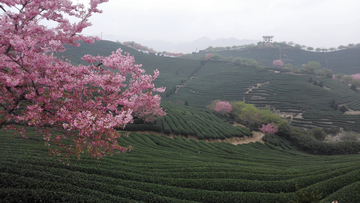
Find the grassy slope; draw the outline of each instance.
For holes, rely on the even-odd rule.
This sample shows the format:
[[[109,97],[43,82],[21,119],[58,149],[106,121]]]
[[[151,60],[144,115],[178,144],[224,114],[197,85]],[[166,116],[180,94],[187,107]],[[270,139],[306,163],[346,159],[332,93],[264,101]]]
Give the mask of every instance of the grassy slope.
[[[269,144],[254,143],[236,146],[226,143],[207,143],[184,138],[177,138],[173,139],[162,136],[131,133],[129,138],[120,138],[120,143],[126,147],[129,143],[135,148],[131,152],[104,158],[97,162],[85,156],[82,161],[73,160],[68,167],[57,161],[55,157],[46,156],[47,151],[42,138],[25,139],[21,138],[10,139],[11,133],[1,133],[0,154],[0,197],[3,201],[10,200],[14,202],[42,200],[46,202],[62,201],[113,202],[143,201],[150,202],[286,202],[284,198],[278,193],[283,192],[288,197],[292,197],[294,193],[306,190],[313,191],[319,190],[323,195],[322,202],[330,202],[336,200],[343,202],[360,202],[360,172],[358,167],[360,163],[360,155],[334,156],[314,156],[287,149],[283,149]],[[296,183],[301,191],[296,190]]]
[[[342,50],[331,52],[311,52],[303,50],[299,50],[293,49],[288,47],[281,50],[282,58],[284,64],[289,63],[301,69],[303,63],[304,64],[310,61],[316,61],[320,63],[323,68],[327,68],[331,69],[335,73],[354,74],[360,72],[360,48],[355,48]],[[266,49],[262,49],[252,48],[253,49],[232,50],[224,51],[212,52],[224,57],[233,57],[252,58],[259,62],[260,65],[264,67],[273,67],[272,62],[275,60],[280,58],[280,53],[279,49],[273,48]],[[198,53],[196,57],[204,56],[206,53]]]

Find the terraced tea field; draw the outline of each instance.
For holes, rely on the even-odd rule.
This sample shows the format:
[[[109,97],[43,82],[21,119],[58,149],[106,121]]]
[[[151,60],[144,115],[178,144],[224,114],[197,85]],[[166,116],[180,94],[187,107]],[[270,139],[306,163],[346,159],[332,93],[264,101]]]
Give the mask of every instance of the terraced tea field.
[[[346,105],[354,111],[360,111],[360,94],[354,92],[345,84],[326,78],[317,78],[313,76],[303,76],[279,74],[266,70],[260,70],[253,67],[236,66],[222,62],[207,63],[201,68],[199,60],[193,60],[174,58],[169,58],[144,54],[120,44],[103,40],[90,45],[85,43],[78,47],[67,47],[67,51],[61,54],[71,55],[72,61],[76,64],[81,62],[80,58],[85,54],[100,55],[108,55],[113,51],[120,48],[134,56],[137,63],[143,64],[143,68],[149,73],[156,69],[160,70],[160,76],[154,81],[155,85],[167,87],[167,92],[177,87],[183,82],[184,87],[180,87],[176,93],[166,97],[166,93],[161,93],[162,101],[170,101],[175,103],[187,101],[191,107],[204,108],[210,104],[212,100],[243,101],[254,104],[258,107],[270,106],[292,116],[292,125],[302,127],[342,127],[346,130],[359,131],[360,115],[346,115],[329,107],[333,98],[340,105]],[[323,58],[324,53],[317,53],[295,50],[288,50],[290,58],[297,57],[298,63],[305,63],[312,60],[316,60],[315,56]],[[326,54],[344,58],[344,60],[354,63],[358,60],[355,56],[359,49],[348,49]],[[254,50],[250,54],[258,53],[260,58],[252,57],[258,60],[262,58],[273,61],[274,57],[271,50]],[[310,77],[319,82],[323,81],[325,88],[316,86],[308,82]],[[333,56],[329,61],[330,65],[337,64]],[[222,54],[231,54],[232,51],[226,51]],[[238,54],[245,52],[239,50]],[[251,88],[259,85],[259,88]],[[355,70],[353,65],[349,65]]]
[[[149,124],[128,124],[125,129],[129,131],[153,131],[168,134],[182,135],[187,137],[190,136],[195,137],[200,140],[205,139],[223,139],[233,137],[238,137],[251,136],[252,132],[244,128],[239,126],[235,127],[217,117],[214,113],[208,110],[204,110],[191,107],[175,105],[167,102],[163,102],[161,106],[167,111],[167,115],[156,120],[156,124],[151,125]]]
[[[134,151],[103,158],[97,161],[85,156],[79,161],[73,158],[70,165],[65,165],[57,161],[56,157],[49,157],[44,142],[40,137],[28,139],[18,138],[10,138],[11,132],[1,132],[0,155],[0,199],[4,202],[56,202],[186,202],[287,202],[299,194],[319,191],[322,195],[321,202],[327,203],[336,200],[343,202],[360,202],[360,155],[328,156],[316,156],[299,152],[286,147],[276,147],[268,143],[253,143],[236,146],[228,143],[207,143],[190,139],[177,137],[173,139],[163,136],[132,133],[129,137],[120,138],[119,142],[125,146],[130,144],[134,147]]]
[[[260,70],[253,67],[237,66],[230,64],[218,62],[212,62],[205,65],[192,80],[188,81],[186,86],[179,89],[178,93],[170,97],[170,101],[188,101],[189,105],[195,107],[204,108],[214,100],[243,101],[250,103],[262,108],[267,106],[293,116],[292,125],[303,127],[330,127],[335,126],[342,127],[347,130],[359,131],[360,119],[360,115],[347,115],[335,110],[329,106],[333,98],[340,105],[345,105],[355,111],[360,110],[360,94],[351,90],[347,85],[328,78],[317,78],[313,76],[313,80],[322,81],[325,87],[320,87],[308,82],[310,76],[302,75],[279,74],[266,70]],[[297,115],[301,115],[301,117],[296,117]]]

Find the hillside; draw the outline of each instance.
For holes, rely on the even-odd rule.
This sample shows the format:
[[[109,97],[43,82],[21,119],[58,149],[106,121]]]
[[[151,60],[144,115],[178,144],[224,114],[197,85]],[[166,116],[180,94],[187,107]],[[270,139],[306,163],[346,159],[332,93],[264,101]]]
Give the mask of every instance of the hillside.
[[[167,111],[167,115],[158,119],[153,123],[147,123],[135,118],[135,123],[126,125],[125,131],[135,131],[118,139],[119,145],[126,147],[132,144],[133,150],[123,154],[114,154],[96,161],[85,153],[78,159],[70,157],[70,165],[60,162],[58,157],[48,156],[48,149],[42,136],[36,135],[34,127],[26,127],[29,138],[13,137],[13,131],[0,131],[0,196],[1,202],[217,202],[266,202],[273,203],[301,202],[308,198],[323,203],[335,201],[344,202],[360,202],[360,142],[351,141],[335,142],[324,142],[316,140],[306,131],[291,127],[288,134],[266,135],[262,142],[235,145],[223,142],[210,142],[215,139],[240,138],[251,135],[250,131],[242,127],[232,125],[229,117],[223,117],[205,108],[214,100],[245,101],[261,108],[269,108],[284,115],[295,126],[304,128],[321,127],[342,127],[346,130],[359,131],[360,115],[348,115],[332,108],[332,100],[340,106],[344,105],[355,111],[360,111],[360,94],[351,90],[348,85],[331,79],[305,75],[292,75],[261,68],[242,66],[224,62],[202,62],[195,60],[163,57],[145,54],[110,41],[100,41],[92,45],[84,44],[79,48],[71,47],[63,54],[71,55],[73,64],[81,64],[80,57],[86,54],[106,56],[120,47],[134,56],[137,63],[141,63],[147,72],[159,69],[160,75],[154,84],[169,88],[162,95],[162,107]],[[320,83],[324,83],[322,87],[309,82],[310,77]],[[151,131],[145,134],[137,131]]]
[[[204,108],[216,99],[231,101],[245,101],[262,108],[266,107],[280,111],[290,120],[292,125],[307,128],[316,127],[341,127],[346,130],[359,131],[360,115],[348,115],[330,108],[330,104],[333,99],[340,105],[345,105],[353,111],[360,111],[360,94],[354,92],[345,84],[326,78],[315,78],[315,76],[282,74],[275,74],[271,71],[252,67],[237,66],[230,63],[218,62],[211,62],[202,67],[200,61],[176,58],[170,58],[153,55],[145,54],[117,43],[102,40],[92,44],[83,44],[79,47],[67,47],[67,51],[61,54],[71,55],[73,64],[81,62],[79,58],[88,53],[94,55],[108,55],[113,51],[120,48],[134,56],[137,63],[143,64],[143,68],[149,73],[156,69],[160,70],[160,76],[154,82],[156,86],[163,86],[167,88],[166,93],[161,93],[162,101],[169,101],[175,103],[183,103],[187,101],[191,107]],[[334,54],[333,61],[342,56],[338,53],[348,53],[356,54],[358,49],[349,49],[333,52],[317,53],[283,48],[304,61],[309,61],[317,59],[312,57],[327,54]],[[238,53],[259,54],[258,58],[265,58],[272,62],[271,54],[279,54],[277,49],[255,49],[254,50],[224,51],[220,53]],[[324,87],[315,86],[307,81],[312,77],[313,79],[324,83]],[[360,59],[352,56],[352,62]],[[302,53],[298,57],[295,53]],[[251,55],[241,57],[247,57]]]
[[[120,48],[125,52],[127,52],[134,57],[137,64],[143,64],[142,68],[145,69],[148,74],[152,74],[154,70],[158,69],[160,73],[159,77],[154,81],[155,85],[159,87],[162,86],[170,88],[180,83],[181,79],[187,78],[196,67],[200,65],[200,62],[196,60],[190,60],[178,58],[171,58],[152,55],[147,54],[140,52],[116,42],[101,40],[102,41],[97,41],[93,44],[81,43],[81,47],[66,46],[66,51],[57,55],[60,56],[71,56],[70,59],[73,65],[81,64],[86,65],[87,63],[81,60],[81,57],[87,54],[95,56],[99,55],[102,56],[107,56],[111,54],[111,52],[115,51]]]
[[[232,57],[253,58],[258,62],[260,66],[267,67],[273,67],[272,62],[280,58],[281,53],[281,58],[284,63],[285,64],[289,63],[300,69],[302,68],[302,64],[306,64],[310,61],[315,61],[320,63],[322,68],[327,68],[332,70],[335,75],[336,73],[351,74],[360,73],[360,48],[352,48],[341,50],[329,52],[314,52],[296,49],[290,46],[283,46],[280,51],[278,48],[249,48],[237,50],[231,50],[211,52],[205,52],[216,54],[226,58],[231,56]],[[194,56],[198,58],[202,56],[206,56],[204,52],[200,52]]]
[[[167,114],[163,117],[158,118],[154,124],[140,123],[136,119],[134,124],[127,124],[124,130],[133,131],[153,131],[170,135],[168,134],[180,135],[188,137],[194,137],[201,140],[206,139],[206,140],[213,139],[224,139],[234,137],[238,137],[251,136],[252,133],[247,129],[242,127],[235,127],[219,118],[211,111],[182,105],[182,106],[166,102],[162,102],[162,106]]]
[[[190,139],[174,137],[174,139],[163,136],[133,133],[128,137],[119,139],[120,144],[125,146],[132,144],[133,151],[108,157],[95,161],[91,157],[83,156],[81,161],[73,159],[70,165],[65,165],[58,161],[55,157],[47,156],[47,149],[42,138],[36,136],[31,139],[11,138],[12,132],[1,133],[0,154],[0,199],[5,202],[83,202],[232,202],[273,202],[279,203],[292,201],[299,201],[305,196],[310,197],[311,191],[323,203],[327,203],[337,200],[341,202],[360,202],[360,173],[359,169],[360,155],[330,156],[316,156],[303,153],[294,150],[285,142],[278,147],[268,143],[253,143],[236,146],[228,143],[207,143]]]
[[[293,75],[280,73],[276,74],[272,71],[251,67],[239,66],[228,63],[215,62],[211,62],[206,64],[197,72],[196,76],[187,82],[185,86],[179,89],[177,94],[170,96],[169,100],[175,102],[180,100],[188,102],[190,106],[204,108],[214,100],[239,101],[254,104],[258,107],[281,111],[290,120],[292,125],[303,127],[342,127],[348,130],[359,131],[360,115],[348,115],[331,108],[331,102],[333,99],[340,105],[345,105],[355,111],[360,111],[360,94],[351,90],[347,85],[328,78],[318,78],[311,76],[315,80],[323,82],[324,87],[320,87],[308,82],[310,76],[304,75]]]

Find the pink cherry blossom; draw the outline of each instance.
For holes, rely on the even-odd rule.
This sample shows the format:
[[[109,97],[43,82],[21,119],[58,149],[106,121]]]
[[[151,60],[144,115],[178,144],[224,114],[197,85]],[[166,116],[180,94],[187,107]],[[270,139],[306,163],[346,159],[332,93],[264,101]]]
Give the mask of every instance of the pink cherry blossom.
[[[353,79],[360,80],[360,73],[356,73],[358,74],[353,74],[352,77]]]
[[[274,123],[269,123],[271,124],[262,124],[262,127],[259,129],[265,134],[274,134],[278,132],[278,126],[274,125]]]
[[[33,0],[22,1],[18,0],[0,0],[0,8],[3,12],[0,17],[0,128],[17,130],[18,134],[27,137],[24,129],[9,125],[3,125],[7,120],[35,126],[39,134],[43,135],[51,153],[67,158],[73,154],[79,157],[85,151],[97,159],[108,154],[125,152],[133,147],[123,147],[118,144],[116,139],[122,135],[113,128],[117,127],[124,128],[127,123],[132,123],[134,115],[149,122],[165,114],[160,105],[161,97],[154,92],[164,92],[164,87],[156,88],[152,82],[158,77],[160,71],[156,70],[152,75],[146,74],[139,64],[135,64],[134,58],[127,53],[123,53],[120,48],[107,57],[85,55],[82,59],[90,62],[88,66],[81,65],[75,66],[71,65],[70,61],[56,58],[53,53],[65,51],[63,44],[69,44],[73,46],[79,46],[79,40],[90,43],[100,39],[81,35],[82,30],[92,25],[88,20],[93,14],[103,12],[98,9],[98,5],[108,0],[90,0],[90,8],[86,8],[81,4],[74,4],[69,0],[49,0],[45,1]],[[57,23],[56,28],[48,28],[39,22],[49,21]],[[64,14],[68,14],[74,19],[79,21],[71,24]],[[54,136],[53,130],[61,130],[62,134]],[[72,145],[63,144],[64,139],[72,141]],[[130,80],[126,80],[126,76],[131,76]]]
[[[280,60],[274,60],[273,63],[274,66],[283,66],[284,65],[282,61]]]
[[[225,113],[229,113],[233,110],[231,104],[229,102],[225,101],[221,101],[217,102],[214,109],[216,112]]]
[[[213,54],[206,54],[205,57],[207,60],[211,59],[213,56]]]

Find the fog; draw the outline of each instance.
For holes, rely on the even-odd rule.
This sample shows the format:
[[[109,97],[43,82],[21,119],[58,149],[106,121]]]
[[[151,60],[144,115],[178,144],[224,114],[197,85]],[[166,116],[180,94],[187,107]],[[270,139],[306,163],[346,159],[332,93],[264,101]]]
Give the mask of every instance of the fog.
[[[227,0],[219,1],[209,0],[205,1],[201,0],[173,0],[169,1],[159,0],[153,0],[149,1],[141,0],[122,1],[118,0],[110,0],[109,2],[101,4],[102,14],[96,14],[89,19],[94,25],[84,30],[84,34],[102,37],[103,39],[125,41],[129,40],[138,41],[158,40],[176,43],[193,41],[203,37],[207,37],[213,40],[220,38],[235,38],[241,40],[252,40],[261,41],[263,35],[272,35],[277,42],[292,41],[301,45],[324,48],[336,47],[347,44],[360,42],[360,14],[358,10],[360,6],[360,1],[356,0],[250,0]],[[84,0],[79,1],[73,0],[75,2],[88,3]]]

